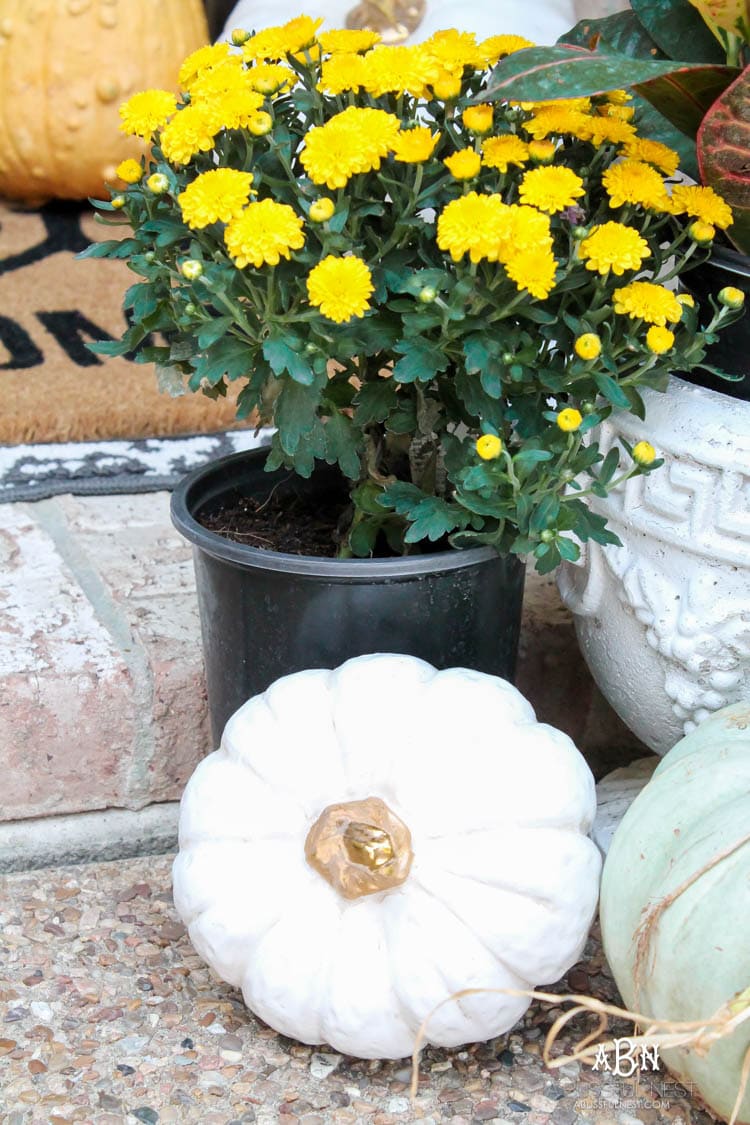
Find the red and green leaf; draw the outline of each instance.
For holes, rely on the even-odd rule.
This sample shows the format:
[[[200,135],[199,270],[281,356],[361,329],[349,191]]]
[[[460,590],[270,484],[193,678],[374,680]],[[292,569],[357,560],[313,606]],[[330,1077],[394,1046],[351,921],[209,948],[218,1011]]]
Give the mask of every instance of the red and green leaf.
[[[665,57],[633,11],[629,9],[600,19],[582,19],[573,28],[558,39],[558,43],[578,46],[593,50],[598,47],[634,58],[657,59]]]
[[[688,62],[714,63],[721,64],[726,63],[726,51],[707,26],[699,11],[687,0],[631,0],[633,11],[646,31],[666,56]]]
[[[685,134],[692,137],[696,135],[704,117],[714,103],[740,74],[739,70],[733,67],[708,65],[702,66],[679,66],[671,72],[645,81],[636,78],[632,86],[675,126]]]
[[[720,192],[733,209],[735,219],[728,233],[739,250],[750,254],[750,67],[748,67],[712,106],[699,131],[697,141],[698,157],[702,180]]]

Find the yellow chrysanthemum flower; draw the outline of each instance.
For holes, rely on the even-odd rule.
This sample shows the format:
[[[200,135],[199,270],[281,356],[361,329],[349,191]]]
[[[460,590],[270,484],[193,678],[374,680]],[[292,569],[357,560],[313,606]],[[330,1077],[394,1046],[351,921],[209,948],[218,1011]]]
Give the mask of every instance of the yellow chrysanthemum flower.
[[[576,338],[574,345],[574,349],[578,357],[586,361],[590,361],[597,358],[601,354],[602,346],[602,341],[598,334],[591,332],[587,332]]]
[[[305,138],[305,147],[299,159],[313,182],[319,185],[324,184],[332,189],[344,187],[352,175],[378,169],[382,160],[394,146],[400,123],[397,117],[382,110],[351,106],[330,119],[325,125],[311,128]]]
[[[439,249],[449,252],[453,261],[458,261],[468,252],[472,261],[477,262],[484,259],[496,261],[503,236],[505,215],[507,208],[499,194],[482,194],[472,191],[459,198],[448,203],[437,219],[437,241]]]
[[[536,168],[525,173],[519,187],[519,197],[523,203],[534,206],[548,214],[554,214],[574,204],[585,192],[583,180],[570,168],[549,166]]]
[[[417,46],[378,46],[361,57],[364,64],[362,85],[366,91],[376,97],[380,97],[388,93],[409,93],[416,97],[421,97],[438,76],[440,68],[437,62],[428,55],[424,48],[424,43]]]
[[[442,69],[455,74],[462,74],[466,67],[483,69],[485,65],[484,56],[477,45],[475,33],[446,29],[437,32],[421,44],[425,52],[433,59],[439,63]]]
[[[598,148],[607,143],[621,144],[626,142],[635,135],[635,127],[628,122],[611,117],[590,117],[588,123],[588,140]]]
[[[482,162],[485,166],[496,169],[503,173],[507,172],[510,164],[521,167],[530,159],[529,146],[514,134],[505,134],[505,135],[487,138],[482,143]]]
[[[422,163],[430,158],[439,139],[439,134],[432,134],[429,128],[425,126],[420,126],[407,130],[401,130],[394,139],[393,146],[393,155],[397,161],[405,163]]]
[[[652,165],[664,174],[669,176],[674,175],[679,166],[679,154],[663,143],[646,138],[634,136],[627,139],[622,149],[623,154],[637,161]]]
[[[307,277],[307,288],[310,304],[319,308],[322,314],[336,323],[344,323],[354,317],[361,318],[370,307],[369,298],[374,291],[371,274],[367,265],[361,258],[354,256],[340,257],[330,254],[315,266]]]
[[[700,220],[705,223],[724,229],[731,225],[733,218],[731,208],[720,195],[709,186],[699,186],[679,184],[673,188],[671,199],[672,206],[671,210],[675,214],[685,213]]]
[[[163,126],[176,111],[177,101],[174,94],[166,90],[150,89],[134,95],[119,107],[119,112],[122,122],[119,128],[125,134],[138,136],[149,141],[155,131]]]
[[[533,296],[539,299],[545,299],[554,287],[557,264],[551,250],[541,246],[525,250],[520,250],[504,262],[507,275],[516,283],[519,290],[526,290]]]
[[[648,348],[653,354],[660,355],[664,354],[672,348],[674,344],[674,333],[669,329],[665,327],[657,325],[652,325],[648,330],[646,336],[646,343]]]
[[[480,104],[467,107],[462,114],[462,121],[466,128],[478,135],[483,135],[487,133],[492,129],[494,114],[494,107],[490,104]]]
[[[642,263],[651,253],[648,243],[635,228],[612,221],[594,227],[588,237],[579,243],[579,255],[586,263],[586,269],[605,275],[611,270],[615,275],[620,276],[627,270],[639,269]]]
[[[365,59],[359,54],[338,54],[323,62],[321,69],[321,76],[317,86],[320,91],[333,95],[337,95],[344,92],[357,90],[364,86],[367,79]]]
[[[230,92],[240,92],[250,89],[247,71],[243,68],[240,58],[236,54],[224,62],[201,72],[193,81],[190,88],[190,104],[197,104],[201,102],[209,102]]]
[[[561,105],[557,105],[553,103],[534,111],[533,117],[524,123],[522,127],[531,137],[537,140],[543,140],[550,136],[571,135],[583,140],[588,140],[591,135],[591,124],[592,118],[580,111]]]
[[[177,199],[184,220],[191,229],[201,229],[218,221],[227,222],[241,211],[250,197],[253,174],[229,168],[218,168],[200,174],[178,195]]]
[[[637,464],[645,467],[652,464],[656,458],[656,452],[652,444],[645,440],[641,440],[634,445],[632,452],[633,459]]]
[[[169,189],[170,185],[167,176],[162,173],[154,173],[148,177],[146,183],[147,187],[154,195],[164,195]]]
[[[503,57],[515,52],[536,45],[531,41],[519,35],[505,34],[498,34],[482,41],[479,45],[478,50],[485,66],[493,66]]]
[[[644,162],[631,159],[626,159],[609,167],[602,176],[602,183],[609,196],[611,205],[616,208],[625,204],[636,204],[652,210],[670,211],[670,201],[661,175],[652,167]]]
[[[630,122],[633,118],[635,114],[635,110],[632,106],[615,104],[615,103],[608,102],[597,106],[597,110],[600,115],[605,117],[617,119],[626,122]]]
[[[117,165],[116,172],[117,176],[126,183],[130,184],[134,184],[140,181],[143,175],[143,168],[139,161],[132,159],[127,159]]]
[[[581,426],[583,419],[581,412],[575,408],[568,407],[563,409],[557,414],[556,423],[561,430],[568,433],[577,431]]]
[[[290,206],[267,199],[250,204],[236,215],[228,224],[224,233],[224,239],[228,252],[239,269],[251,264],[258,269],[265,264],[276,266],[282,258],[291,258],[291,250],[301,249],[304,245],[303,222]]]
[[[324,52],[330,54],[354,54],[367,51],[379,43],[381,39],[380,35],[373,31],[361,29],[344,29],[342,30],[333,30],[319,33],[318,40]]]
[[[263,104],[263,96],[248,88],[242,91],[229,92],[211,102],[210,106],[206,107],[212,117],[220,122],[223,129],[235,129],[246,128],[258,114],[259,109]]]
[[[172,163],[185,164],[197,153],[210,151],[213,147],[215,137],[224,124],[211,108],[204,105],[198,106],[188,105],[173,117],[162,131],[159,142],[166,159]]]
[[[314,19],[308,16],[299,16],[280,26],[263,29],[249,39],[241,49],[246,60],[283,60],[287,54],[297,54],[314,43],[317,29],[324,22],[322,18]]]
[[[289,67],[279,64],[261,62],[251,68],[247,73],[248,82],[254,91],[265,96],[269,96],[284,92],[296,84],[297,78],[295,74]]]
[[[634,319],[642,319],[649,323],[664,327],[667,322],[676,323],[681,319],[682,307],[675,294],[664,286],[655,283],[643,281],[635,281],[624,287],[614,290],[613,297],[614,312]]]
[[[481,169],[481,156],[475,150],[467,148],[457,151],[442,161],[455,179],[460,180],[474,179]]]
[[[475,444],[476,451],[479,457],[483,460],[495,460],[501,455],[503,447],[502,441],[498,436],[491,434],[484,434],[478,438]]]
[[[189,90],[192,84],[201,73],[226,61],[229,57],[229,44],[225,42],[220,42],[215,44],[203,46],[190,54],[183,62],[178,73],[178,81],[182,88]]]
[[[551,250],[553,241],[549,216],[530,206],[513,204],[505,207],[502,216],[501,239],[498,251],[499,260],[507,262],[516,252],[537,249]]]
[[[632,100],[632,96],[629,91],[622,89],[616,89],[607,92],[606,97],[609,102],[614,105],[625,105]]]

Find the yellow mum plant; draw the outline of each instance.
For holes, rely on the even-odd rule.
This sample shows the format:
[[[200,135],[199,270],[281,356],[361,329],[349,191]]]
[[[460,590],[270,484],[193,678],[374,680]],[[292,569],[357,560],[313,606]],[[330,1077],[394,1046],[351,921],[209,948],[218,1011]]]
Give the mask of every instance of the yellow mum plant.
[[[472,35],[448,29],[415,46],[384,46],[374,32],[320,30],[318,21],[302,16],[283,26],[233,34],[233,44],[204,48],[184,61],[181,98],[155,89],[136,94],[121,108],[122,129],[151,142],[150,158],[121,165],[111,201],[97,204],[106,222],[130,224],[129,236],[96,244],[85,254],[125,258],[139,279],[126,294],[129,327],[120,342],[94,345],[97,352],[127,353],[182,374],[185,389],[219,397],[239,381],[239,414],[276,427],[267,464],[309,476],[320,461],[336,464],[351,483],[351,518],[338,549],[345,556],[487,542],[502,552],[531,553],[542,572],[578,555],[577,541],[615,539],[585,502],[629,476],[658,468],[658,451],[598,451],[596,426],[614,410],[644,412],[639,387],[664,387],[669,371],[699,367],[717,329],[740,314],[728,298],[705,311],[676,299],[670,283],[706,250],[686,225],[725,229],[732,213],[710,188],[671,187],[679,158],[665,145],[637,136],[638,121],[621,92],[550,103],[503,100],[490,85],[497,60],[531,45],[519,37],[499,35],[480,43]]]

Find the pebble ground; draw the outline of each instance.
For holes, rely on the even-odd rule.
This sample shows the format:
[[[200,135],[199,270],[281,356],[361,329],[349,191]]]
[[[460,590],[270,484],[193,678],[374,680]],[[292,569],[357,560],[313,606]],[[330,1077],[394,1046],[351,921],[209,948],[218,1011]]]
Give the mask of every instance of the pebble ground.
[[[429,1048],[423,1053],[418,1098],[409,1100],[409,1062],[354,1061],[324,1048],[309,1048],[277,1035],[247,1012],[239,993],[214,977],[195,955],[171,902],[170,856],[40,870],[0,879],[0,1120],[5,1125],[138,1125],[247,1125],[401,1125],[407,1123],[469,1125],[485,1122],[512,1125],[710,1125],[711,1121],[665,1073],[645,1076],[638,1089],[626,1080],[573,1063],[550,1072],[539,1056],[546,1032],[558,1010],[534,1004],[521,1025],[506,1037],[453,1052]],[[560,988],[617,1000],[596,938]],[[579,1025],[560,1041],[569,1050],[583,1030]]]

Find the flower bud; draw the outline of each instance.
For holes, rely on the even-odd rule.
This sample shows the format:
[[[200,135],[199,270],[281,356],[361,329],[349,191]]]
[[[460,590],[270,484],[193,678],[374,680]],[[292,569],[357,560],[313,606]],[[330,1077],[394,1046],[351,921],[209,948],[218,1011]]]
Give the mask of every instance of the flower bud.
[[[255,136],[263,136],[269,133],[273,127],[273,119],[270,114],[264,111],[259,111],[251,117],[248,121],[247,127],[250,133]]]
[[[313,222],[322,223],[328,221],[334,213],[335,209],[335,202],[329,197],[321,197],[313,202],[310,207],[309,213],[309,217]]]
[[[493,106],[489,104],[480,104],[482,105],[471,106],[464,110],[462,114],[462,120],[467,129],[478,135],[483,135],[487,133],[492,129],[493,121]]]
[[[144,258],[147,263],[151,263],[155,261],[156,257],[156,253],[152,250],[147,250],[144,255]]]
[[[639,465],[645,467],[651,465],[656,458],[656,452],[653,446],[647,441],[641,440],[633,447],[632,454],[634,461]]]
[[[549,543],[553,542],[556,538],[556,532],[551,529],[547,528],[541,531],[540,536],[541,541],[545,543]]]
[[[190,281],[197,280],[203,273],[203,264],[199,260],[193,259],[189,259],[181,264],[180,271],[185,278]]]
[[[744,305],[745,295],[743,291],[733,286],[728,286],[721,289],[718,294],[718,299],[719,303],[728,308],[734,310],[740,309]]]
[[[582,413],[585,415],[589,415],[594,413],[596,409],[595,403],[588,401],[584,401],[581,406]]]
[[[588,361],[594,360],[600,355],[602,348],[601,338],[595,333],[589,332],[583,334],[576,339],[574,345],[574,349],[579,358]]]
[[[648,330],[646,337],[646,345],[651,352],[656,355],[661,355],[671,350],[674,344],[674,333],[669,329],[656,325],[652,325]]]
[[[185,306],[184,310],[185,314],[189,316],[193,316],[199,311],[197,306],[192,302],[188,302]]]
[[[419,293],[419,300],[423,303],[428,304],[434,302],[437,296],[437,289],[433,286],[428,285],[423,287]]]
[[[169,181],[166,175],[159,173],[153,173],[146,181],[148,189],[155,195],[160,195],[166,193],[169,189]]]
[[[118,178],[129,184],[135,184],[141,180],[143,173],[143,169],[139,161],[132,159],[126,159],[117,166],[116,171]]]
[[[125,206],[126,200],[123,195],[117,195],[111,198],[111,206],[116,209],[120,209]]]
[[[574,432],[578,430],[582,423],[583,419],[581,412],[577,409],[568,407],[558,413],[556,421],[559,428],[564,432]]]
[[[712,224],[699,220],[695,220],[688,228],[688,235],[697,245],[702,246],[709,245],[713,240],[716,234],[716,229]]]
[[[498,458],[502,451],[503,447],[501,439],[497,436],[492,434],[484,434],[476,442],[476,452],[482,460],[494,460]]]
[[[241,47],[247,42],[250,37],[250,33],[245,30],[240,28],[232,29],[231,36],[231,41],[234,46]]]
[[[545,140],[532,140],[528,146],[529,153],[531,160],[535,163],[544,165],[549,164],[553,161],[556,150],[556,146],[553,141]]]

